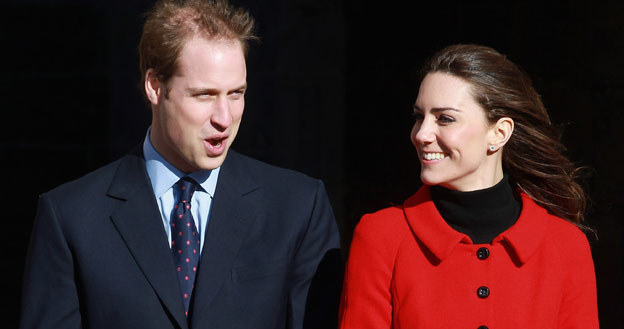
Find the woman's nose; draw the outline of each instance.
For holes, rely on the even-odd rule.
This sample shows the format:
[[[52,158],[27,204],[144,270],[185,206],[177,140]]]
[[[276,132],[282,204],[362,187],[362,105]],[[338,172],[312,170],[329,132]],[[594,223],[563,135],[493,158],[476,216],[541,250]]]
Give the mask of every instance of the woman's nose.
[[[430,120],[424,119],[420,121],[415,123],[412,132],[413,142],[420,144],[425,144],[433,142],[435,140],[435,136],[433,128]]]

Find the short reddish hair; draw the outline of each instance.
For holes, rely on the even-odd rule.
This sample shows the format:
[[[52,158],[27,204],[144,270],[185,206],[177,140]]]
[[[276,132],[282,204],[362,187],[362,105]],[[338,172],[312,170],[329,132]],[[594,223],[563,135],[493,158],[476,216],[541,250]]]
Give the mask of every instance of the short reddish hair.
[[[235,8],[225,0],[159,0],[147,15],[139,45],[140,69],[143,83],[145,82],[146,74],[149,69],[154,70],[160,82],[166,84],[175,72],[177,60],[186,42],[196,36],[212,40],[239,40],[246,57],[248,49],[248,41],[258,39],[253,33],[254,25],[254,20],[248,12],[241,8]]]

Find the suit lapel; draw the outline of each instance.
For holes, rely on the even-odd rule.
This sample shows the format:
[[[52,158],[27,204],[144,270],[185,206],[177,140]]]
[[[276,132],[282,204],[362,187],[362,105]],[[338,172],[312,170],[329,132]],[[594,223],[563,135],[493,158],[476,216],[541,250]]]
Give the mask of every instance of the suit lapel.
[[[193,327],[199,328],[205,322],[203,318],[210,314],[209,306],[223,284],[230,276],[233,261],[253,221],[257,216],[258,206],[258,187],[250,177],[244,163],[244,159],[234,151],[230,150],[224,163],[221,167],[206,233],[200,264],[193,294],[191,312]]]
[[[166,235],[162,223],[161,217],[146,170],[142,153],[128,155],[123,158],[109,188],[108,195],[125,201],[111,216],[112,220],[138,265],[168,311],[181,328],[189,328],[184,313],[184,308]]]

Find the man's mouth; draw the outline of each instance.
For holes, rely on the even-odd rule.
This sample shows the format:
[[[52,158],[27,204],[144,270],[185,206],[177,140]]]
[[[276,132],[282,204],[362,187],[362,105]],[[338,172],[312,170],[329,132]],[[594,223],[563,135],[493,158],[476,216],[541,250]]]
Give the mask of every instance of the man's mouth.
[[[214,138],[206,139],[207,142],[214,147],[217,148],[221,146],[223,141],[228,137],[221,137],[219,138]]]
[[[222,139],[209,139],[208,141],[212,146],[216,147],[220,147],[222,143]]]
[[[229,136],[219,136],[221,137],[216,137],[208,138],[204,140],[204,144],[206,148],[207,154],[212,157],[217,156],[219,156],[225,152],[226,146],[226,141],[228,137]]]

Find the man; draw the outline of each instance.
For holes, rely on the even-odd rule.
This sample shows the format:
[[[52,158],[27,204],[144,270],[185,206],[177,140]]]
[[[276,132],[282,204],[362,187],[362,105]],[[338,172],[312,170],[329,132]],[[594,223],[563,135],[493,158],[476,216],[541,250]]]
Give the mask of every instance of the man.
[[[250,15],[221,1],[160,1],[148,15],[139,47],[146,96],[152,108],[152,124],[142,146],[132,153],[75,181],[63,185],[41,196],[26,263],[21,322],[23,328],[301,328],[316,313],[309,308],[323,304],[311,300],[319,293],[310,289],[327,260],[340,247],[337,229],[322,182],[295,172],[273,167],[245,157],[230,150],[243,114],[246,79],[245,56],[253,25]]]

